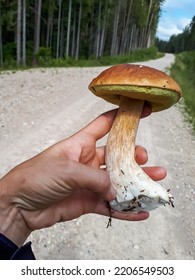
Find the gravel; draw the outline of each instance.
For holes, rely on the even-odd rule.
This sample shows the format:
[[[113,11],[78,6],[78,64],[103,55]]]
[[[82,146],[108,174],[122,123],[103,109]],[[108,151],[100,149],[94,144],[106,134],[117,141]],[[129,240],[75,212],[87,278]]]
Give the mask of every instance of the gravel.
[[[180,110],[180,106],[177,105],[168,110],[153,114],[149,117],[141,121],[138,134],[137,143],[146,147],[149,155],[148,165],[161,165],[167,168],[168,175],[161,183],[165,188],[170,189],[175,199],[175,208],[163,207],[152,212],[149,219],[141,222],[112,221],[112,227],[106,228],[108,218],[92,214],[86,215],[69,222],[58,224],[50,228],[33,232],[29,238],[33,243],[33,249],[37,259],[160,259],[181,259],[186,260],[195,258],[195,217],[194,213],[195,205],[195,140],[190,127]],[[0,76],[0,157],[1,161],[0,176],[2,176],[17,164],[41,151],[56,142],[71,135],[101,113],[115,107],[92,95],[87,88],[92,78],[101,72],[106,67],[93,67],[91,68],[63,68],[35,69],[13,72],[3,72]],[[174,60],[174,55],[168,54],[163,58],[142,63],[166,71]],[[98,144],[104,144],[107,138],[103,138]]]

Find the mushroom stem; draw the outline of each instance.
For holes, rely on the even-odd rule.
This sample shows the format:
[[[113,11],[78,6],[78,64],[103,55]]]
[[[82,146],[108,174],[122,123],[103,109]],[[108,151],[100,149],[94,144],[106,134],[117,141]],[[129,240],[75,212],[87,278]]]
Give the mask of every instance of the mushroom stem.
[[[121,96],[119,109],[117,115],[110,131],[107,143],[107,159],[109,154],[115,157],[116,161],[112,161],[112,168],[119,165],[121,166],[122,162],[127,159],[126,164],[130,161],[134,160],[134,155],[135,141],[138,127],[141,115],[143,109],[144,101]],[[109,164],[109,162],[106,163]],[[109,168],[109,166],[106,167]]]
[[[120,105],[118,112],[108,137],[106,148],[106,164],[110,177],[111,182],[117,192],[116,199],[110,202],[111,207],[116,210],[125,212],[134,211],[138,212],[145,210],[152,210],[163,204],[164,205],[167,203],[172,204],[173,200],[172,196],[163,188],[149,177],[136,162],[134,154],[135,148],[135,141],[140,118],[143,108],[144,100],[140,100],[132,99],[127,97],[121,96]]]

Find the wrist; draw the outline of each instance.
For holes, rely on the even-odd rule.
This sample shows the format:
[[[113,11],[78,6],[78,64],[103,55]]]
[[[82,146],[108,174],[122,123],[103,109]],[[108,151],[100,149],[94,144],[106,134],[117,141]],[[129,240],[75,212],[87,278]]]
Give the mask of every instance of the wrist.
[[[12,197],[9,193],[9,189],[13,186],[6,176],[9,176],[7,175],[1,179],[0,182],[0,232],[8,238],[19,247],[22,245],[30,234],[30,231],[23,218],[20,210],[17,206],[12,203]],[[9,181],[10,183],[7,182]]]

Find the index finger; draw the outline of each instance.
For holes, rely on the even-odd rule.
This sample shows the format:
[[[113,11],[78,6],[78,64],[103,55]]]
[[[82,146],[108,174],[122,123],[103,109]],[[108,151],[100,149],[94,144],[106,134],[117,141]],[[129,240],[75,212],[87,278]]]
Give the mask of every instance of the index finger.
[[[82,131],[93,136],[96,140],[96,141],[100,139],[106,135],[109,132],[112,125],[117,112],[117,108],[113,110],[109,111],[102,114],[95,119],[82,129]]]

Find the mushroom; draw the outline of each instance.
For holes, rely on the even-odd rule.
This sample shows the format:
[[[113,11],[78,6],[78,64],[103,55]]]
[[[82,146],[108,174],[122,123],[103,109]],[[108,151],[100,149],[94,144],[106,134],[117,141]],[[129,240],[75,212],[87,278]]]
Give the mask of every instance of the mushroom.
[[[178,84],[170,77],[163,72],[146,66],[129,64],[121,64],[110,67],[101,73],[93,79],[89,86],[89,90],[97,96],[102,98],[111,103],[119,105],[118,112],[108,136],[106,147],[106,168],[109,173],[111,182],[117,193],[116,198],[110,202],[110,207],[118,211],[130,212],[149,211],[155,209],[160,206],[168,204],[173,206],[173,197],[168,190],[164,188],[159,184],[151,179],[136,162],[134,157],[136,135],[144,103],[147,102],[151,105],[153,112],[161,111],[170,107],[180,99],[182,93]]]

